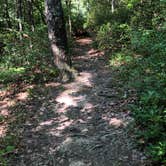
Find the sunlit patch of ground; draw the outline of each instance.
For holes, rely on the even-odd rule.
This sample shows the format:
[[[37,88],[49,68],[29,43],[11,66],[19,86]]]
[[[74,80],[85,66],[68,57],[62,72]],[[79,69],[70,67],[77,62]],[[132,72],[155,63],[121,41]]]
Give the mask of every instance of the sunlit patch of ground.
[[[88,52],[90,58],[96,57],[100,57],[104,56],[104,51],[102,51],[96,50],[92,48],[92,50],[91,48]]]
[[[87,60],[87,61],[94,58],[99,58],[104,56],[104,52],[102,51],[97,50],[93,49],[87,50],[87,53],[85,54],[74,57],[74,60]]]
[[[92,44],[93,40],[90,38],[80,38],[82,39],[77,39],[76,41],[79,45],[84,46],[82,45],[87,45]]]
[[[0,138],[2,138],[6,136],[7,128],[8,130],[8,125],[4,123],[2,125],[0,122]]]
[[[46,83],[45,86],[48,87],[57,87],[61,85],[60,83],[54,82],[49,82],[51,83]]]
[[[5,137],[9,129],[9,123],[10,123],[15,120],[14,113],[11,109],[13,107],[20,102],[23,102],[27,100],[28,96],[29,95],[27,91],[28,89],[34,87],[31,85],[27,85],[19,89],[18,86],[13,84],[14,85],[9,86],[9,88],[4,88],[4,89],[0,91],[0,100],[1,98],[0,105],[0,118],[1,116],[0,125],[0,136],[1,138]]]
[[[25,101],[28,97],[28,92],[21,92],[16,95],[16,99],[20,101]]]
[[[65,89],[64,91],[57,96],[55,100],[59,103],[64,105],[58,110],[61,111],[61,112],[66,110],[69,106],[77,107],[78,106],[82,103],[82,104],[86,102],[86,95],[78,95],[74,96],[74,94],[78,94],[76,93],[86,88],[91,88],[93,87],[92,78],[92,74],[87,72],[82,72],[76,79],[75,81],[69,84],[64,85]]]
[[[6,135],[8,128],[8,119],[10,115],[11,111],[10,113],[9,107],[10,107],[16,103],[12,100],[6,99],[2,100],[4,101],[0,101],[0,119],[1,117],[0,122],[0,138],[3,138],[5,135],[6,137]]]

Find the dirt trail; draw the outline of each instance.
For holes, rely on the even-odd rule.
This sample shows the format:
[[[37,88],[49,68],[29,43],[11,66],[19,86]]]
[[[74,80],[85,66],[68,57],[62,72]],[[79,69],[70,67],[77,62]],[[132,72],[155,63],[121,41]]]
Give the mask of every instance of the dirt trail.
[[[75,54],[73,58],[75,68],[79,71],[79,75],[75,81],[67,84],[53,83],[49,83],[42,86],[37,86],[33,89],[36,96],[33,93],[33,101],[30,100],[28,110],[29,114],[26,122],[23,127],[23,137],[21,140],[22,150],[16,156],[11,165],[16,166],[144,166],[144,155],[136,149],[128,129],[128,124],[133,121],[128,111],[125,109],[123,97],[125,94],[118,81],[114,79],[114,73],[108,68],[103,53],[92,49],[91,44],[92,40],[90,38],[78,39],[75,49]]]

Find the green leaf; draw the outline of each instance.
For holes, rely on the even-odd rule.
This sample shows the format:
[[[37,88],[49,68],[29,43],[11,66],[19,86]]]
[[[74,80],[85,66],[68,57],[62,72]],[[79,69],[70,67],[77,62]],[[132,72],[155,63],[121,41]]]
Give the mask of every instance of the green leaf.
[[[12,152],[15,148],[15,146],[10,146],[10,145],[6,147],[6,152]]]

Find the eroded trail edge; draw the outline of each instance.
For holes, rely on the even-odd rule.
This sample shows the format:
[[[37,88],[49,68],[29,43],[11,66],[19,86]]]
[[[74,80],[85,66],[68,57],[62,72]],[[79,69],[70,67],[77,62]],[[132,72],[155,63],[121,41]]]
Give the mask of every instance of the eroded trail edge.
[[[53,82],[42,85],[34,85],[31,91],[31,95],[25,104],[27,113],[25,123],[22,128],[21,146],[20,150],[10,165],[17,166],[88,166],[144,166],[146,157],[139,151],[137,149],[133,142],[131,133],[129,131],[129,126],[133,121],[133,119],[125,106],[126,102],[132,102],[133,98],[127,99],[124,98],[125,93],[119,81],[114,78],[114,72],[108,67],[106,58],[103,52],[95,50],[91,47],[92,41],[90,38],[85,38],[76,40],[76,45],[74,49],[74,55],[73,59],[75,68],[80,72],[75,81],[66,84],[62,84],[57,82]]]

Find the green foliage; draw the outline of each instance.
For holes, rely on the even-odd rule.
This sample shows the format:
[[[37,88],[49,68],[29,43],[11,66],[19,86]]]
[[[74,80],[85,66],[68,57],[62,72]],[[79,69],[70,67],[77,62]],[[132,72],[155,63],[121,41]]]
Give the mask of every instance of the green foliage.
[[[71,0],[71,4],[67,5],[66,1],[62,1],[65,13],[66,26],[69,35],[70,27],[73,34],[79,33],[86,28],[96,33],[96,40],[94,44],[98,49],[111,51],[110,65],[119,72],[119,77],[129,89],[130,88],[137,90],[137,101],[131,107],[136,123],[138,141],[147,151],[156,165],[162,165],[166,164],[166,144],[165,140],[166,136],[165,132],[166,124],[166,53],[166,9],[166,0],[130,0],[114,1],[113,10],[111,1],[89,0],[77,1]],[[58,72],[53,64],[53,58],[50,54],[49,45],[43,12],[44,8],[44,0],[33,1],[33,9],[28,6],[28,1],[21,1],[26,7],[21,9],[21,14],[18,18],[18,4],[13,4],[13,1],[9,0],[7,1],[1,0],[0,13],[0,70],[0,83],[8,84],[12,82],[19,83],[20,81],[27,82],[40,82],[52,80],[57,76]],[[4,156],[15,149],[14,137],[5,137],[3,141],[4,145],[0,151],[0,165],[8,165]],[[33,18],[35,31],[32,30],[32,22],[30,22],[31,15]],[[69,46],[71,47],[73,43],[72,38],[69,38]],[[20,30],[18,24],[21,21],[23,29]],[[0,122],[4,122],[4,117],[0,116]]]
[[[16,78],[14,77],[21,76],[25,71],[25,69],[23,68],[13,68],[5,69],[4,71],[3,67],[0,72],[0,82],[5,82],[12,81],[12,80]]]
[[[103,2],[90,0],[91,10],[89,15],[87,24],[97,32],[95,45],[100,49],[105,50],[110,50],[111,54],[110,65],[119,72],[119,78],[124,82],[125,88],[131,88],[137,90],[137,100],[131,107],[134,117],[135,117],[138,141],[147,151],[154,162],[154,165],[162,165],[166,164],[165,154],[166,156],[166,141],[165,143],[166,136],[165,132],[166,124],[166,75],[166,43],[165,18],[166,14],[165,9],[166,5],[165,1],[128,0],[120,1],[116,1],[114,5],[114,11],[111,12],[112,8],[111,1]]]
[[[111,47],[111,36],[110,38],[111,32],[111,28],[110,23],[106,23],[108,24],[103,24],[99,29],[97,33],[96,40],[97,47],[102,50],[103,50],[107,49]]]
[[[50,53],[49,47],[49,43],[47,37],[47,30],[45,26],[42,25],[37,28],[36,26],[36,32],[31,32],[25,31],[23,34],[23,39],[21,42],[18,38],[19,34],[16,32],[10,32],[6,34],[2,35],[3,41],[5,45],[4,49],[3,54],[0,58],[0,68],[2,69],[0,72],[0,82],[5,82],[3,83],[18,81],[34,82],[45,81],[52,79],[52,80],[57,76],[58,72],[55,67],[53,63],[53,58]]]
[[[123,1],[119,2],[116,1],[114,5],[114,11],[112,11],[111,5],[112,7],[111,1],[105,2],[95,1],[91,1],[90,4],[91,4],[91,8],[87,21],[87,26],[97,33],[96,38],[96,45],[97,45],[99,49],[106,49],[113,50],[118,48],[122,48],[126,46],[130,43],[130,35],[131,27],[129,26],[130,16],[132,12],[126,7],[124,2]]]
[[[119,77],[124,83],[125,86],[127,82],[127,88],[134,88],[137,92],[137,101],[131,105],[131,109],[135,118],[136,124],[136,133],[139,143],[146,149],[148,153],[152,158],[155,164],[165,164],[166,147],[165,145],[166,131],[165,133],[166,123],[166,87],[165,89],[166,83],[166,68],[165,66],[166,58],[162,51],[157,52],[156,49],[152,50],[155,51],[148,56],[141,56],[133,53],[127,54],[123,52],[114,54],[111,58],[110,63],[112,67],[119,71]],[[157,38],[155,41],[157,42]]]
[[[41,61],[42,57],[43,59],[46,57],[46,53],[49,53],[48,48],[48,43],[46,27],[39,28],[38,27],[36,32],[32,32],[24,31],[23,34],[23,39],[21,42],[19,39],[19,33],[17,32],[10,32],[3,35],[2,36],[3,41],[5,45],[5,50],[0,60],[6,67],[19,66],[28,66],[26,65],[34,66],[34,63]],[[41,48],[42,45],[42,50]]]
[[[86,25],[87,9],[86,4],[84,4],[84,1],[78,1],[71,0],[67,1],[61,1],[63,2],[64,14],[65,17],[66,27],[68,34],[68,38],[72,37],[70,36],[71,34],[69,33],[72,33],[72,35],[77,35],[77,33],[81,32],[86,30],[86,26],[85,23]],[[72,32],[69,31],[71,30]]]
[[[1,138],[0,142],[1,140],[0,144],[1,142],[0,155],[0,165],[5,166],[9,165],[8,164],[8,161],[6,157],[7,155],[8,157],[10,153],[11,154],[16,150],[16,146],[15,145],[17,144],[16,137],[13,135],[9,135],[5,136],[2,140]]]
[[[119,67],[125,64],[127,64],[133,61],[133,58],[129,53],[124,51],[125,52],[120,52],[114,53],[111,57],[110,61],[110,65],[113,67]]]
[[[145,30],[141,30],[137,31],[133,31],[131,34],[131,43],[132,49],[139,53],[146,55],[150,55],[155,53],[164,55],[166,51],[166,41],[165,37],[166,33],[165,31]]]
[[[156,145],[152,145],[148,147],[148,151],[151,153],[149,154],[155,158],[152,158],[156,161],[161,160],[164,166],[166,163],[166,159],[164,157],[166,154],[166,141],[163,140],[162,142],[158,142]]]
[[[96,43],[98,48],[103,50],[108,49],[123,48],[129,44],[129,37],[130,29],[128,25],[126,24],[114,24],[112,25],[109,23],[105,24],[102,24],[104,25],[100,26],[98,31],[97,32],[96,39]]]
[[[111,16],[111,12],[112,11],[108,10],[108,6],[103,5],[99,3],[93,2],[92,0],[91,4],[92,3],[91,5],[93,6],[90,10],[87,21],[86,26],[92,29],[96,29],[96,27],[101,26],[104,24],[108,24],[106,23],[109,22]]]

